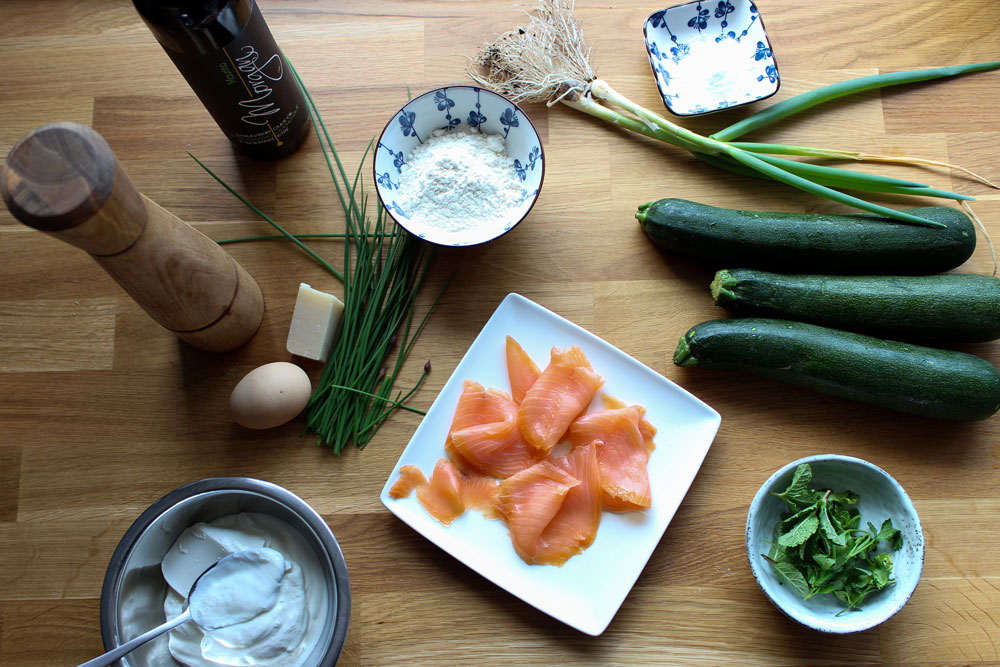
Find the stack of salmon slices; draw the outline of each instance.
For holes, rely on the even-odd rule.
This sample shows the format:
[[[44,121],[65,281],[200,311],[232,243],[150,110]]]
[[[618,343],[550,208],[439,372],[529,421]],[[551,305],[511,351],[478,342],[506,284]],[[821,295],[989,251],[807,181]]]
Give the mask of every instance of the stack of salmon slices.
[[[506,340],[506,361],[511,393],[466,379],[444,446],[446,457],[439,460],[428,480],[416,466],[403,466],[389,493],[392,498],[406,497],[415,490],[420,504],[441,523],[449,524],[469,509],[506,522],[515,551],[528,564],[561,565],[594,543],[603,510],[618,512],[650,508],[651,500],[648,463],[656,430],[644,417],[645,409],[604,395],[602,410],[586,412],[605,381],[595,372],[580,346],[552,350],[549,364],[542,370],[510,335]]]

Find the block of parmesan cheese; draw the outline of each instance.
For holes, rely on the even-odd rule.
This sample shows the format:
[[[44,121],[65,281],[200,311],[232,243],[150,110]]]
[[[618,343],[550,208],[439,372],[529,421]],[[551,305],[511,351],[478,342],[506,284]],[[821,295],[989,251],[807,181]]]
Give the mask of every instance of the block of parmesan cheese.
[[[294,355],[319,361],[326,361],[344,309],[344,304],[336,296],[313,289],[309,284],[300,283],[286,345],[287,350]]]

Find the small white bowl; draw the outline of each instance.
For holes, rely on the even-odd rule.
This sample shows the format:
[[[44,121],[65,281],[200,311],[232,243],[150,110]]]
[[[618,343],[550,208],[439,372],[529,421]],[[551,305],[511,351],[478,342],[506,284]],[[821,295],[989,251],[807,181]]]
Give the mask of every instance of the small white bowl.
[[[696,0],[654,12],[645,21],[643,29],[649,61],[662,99],[668,110],[678,116],[692,116],[745,105],[770,97],[778,91],[780,79],[775,58],[758,9],[752,0],[734,0],[711,2]]]
[[[515,104],[502,96],[483,88],[467,85],[456,85],[434,89],[414,98],[393,115],[378,139],[373,162],[376,191],[387,212],[399,224],[413,234],[434,244],[452,246],[469,246],[488,242],[506,233],[523,220],[534,205],[542,185],[544,173],[544,154],[539,136],[528,116]],[[397,201],[401,178],[405,178],[407,159],[418,145],[425,143],[435,131],[498,134],[503,140],[511,171],[522,185],[519,201],[508,209],[494,224],[451,230],[425,224],[410,215]]]
[[[759,585],[774,605],[792,619],[808,627],[826,633],[851,633],[869,629],[886,621],[904,606],[916,588],[922,572],[924,557],[924,537],[917,512],[903,488],[887,473],[875,465],[858,458],[838,455],[818,455],[803,458],[787,464],[772,475],[757,492],[749,508],[746,529],[746,546],[751,569]],[[886,518],[891,519],[893,527],[901,531],[903,541],[902,548],[892,554],[894,586],[870,594],[862,603],[862,609],[837,615],[844,607],[832,594],[818,595],[806,601],[781,582],[762,555],[769,552],[774,528],[788,508],[781,499],[770,494],[783,492],[790,483],[796,468],[803,463],[809,463],[813,475],[812,488],[827,488],[836,491],[850,490],[859,495],[862,529],[870,522],[878,528]]]

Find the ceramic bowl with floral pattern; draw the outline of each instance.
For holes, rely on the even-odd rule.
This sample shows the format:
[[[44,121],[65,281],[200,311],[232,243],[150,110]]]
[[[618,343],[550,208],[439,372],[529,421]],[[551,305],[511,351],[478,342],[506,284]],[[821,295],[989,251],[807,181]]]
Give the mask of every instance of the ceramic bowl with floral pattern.
[[[542,185],[544,173],[544,155],[540,138],[533,124],[522,109],[499,94],[472,85],[456,85],[434,89],[415,97],[392,116],[378,139],[374,156],[374,176],[377,193],[388,214],[401,226],[421,238],[438,245],[467,246],[485,243],[505,234],[525,218],[535,203]],[[504,183],[502,205],[488,199],[489,187],[474,187],[471,195],[479,197],[484,210],[489,209],[489,216],[474,221],[475,216],[459,216],[442,207],[432,211],[434,218],[428,217],[426,207],[414,196],[407,179],[416,177],[410,169],[411,158],[418,147],[439,141],[444,134],[453,137],[461,134],[494,136],[503,145],[494,171],[485,178],[502,178]],[[433,193],[428,191],[425,199],[431,200]]]
[[[644,23],[643,30],[650,64],[662,99],[668,110],[678,116],[698,115],[741,106],[768,98],[778,91],[780,80],[776,61],[759,11],[752,0],[718,0],[711,2],[699,0],[669,7],[651,14]]]

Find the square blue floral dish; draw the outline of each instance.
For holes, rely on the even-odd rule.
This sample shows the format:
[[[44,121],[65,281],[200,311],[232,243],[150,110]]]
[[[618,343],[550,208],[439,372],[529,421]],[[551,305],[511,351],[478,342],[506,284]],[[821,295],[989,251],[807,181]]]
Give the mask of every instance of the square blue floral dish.
[[[779,89],[780,79],[776,62],[758,8],[752,0],[723,0],[708,2],[699,0],[674,6],[652,13],[645,22],[643,28],[648,57],[661,98],[669,111],[677,116],[693,116],[741,106],[773,96]]]
[[[491,241],[508,232],[527,216],[538,196],[544,177],[544,154],[538,133],[523,110],[502,96],[482,88],[469,85],[455,85],[432,90],[415,97],[393,115],[378,138],[373,160],[376,191],[388,214],[407,231],[434,244],[450,246],[471,246]],[[440,150],[445,143],[463,149],[452,160],[439,151],[436,161],[430,159],[431,148]],[[488,162],[477,162],[480,156],[488,156]]]

